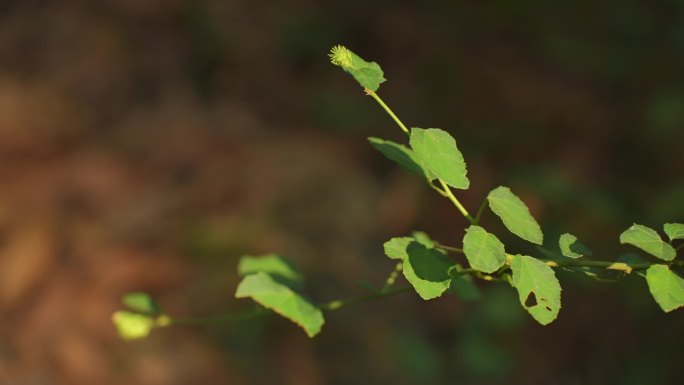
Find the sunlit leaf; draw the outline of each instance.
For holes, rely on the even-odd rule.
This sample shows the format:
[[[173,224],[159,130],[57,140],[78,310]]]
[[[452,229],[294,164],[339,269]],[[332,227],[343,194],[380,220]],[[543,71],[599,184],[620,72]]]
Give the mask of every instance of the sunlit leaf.
[[[112,320],[121,338],[127,340],[141,339],[147,337],[156,324],[153,317],[147,315],[125,311],[117,311],[112,315]]]
[[[436,242],[426,233],[422,231],[413,231],[411,235],[417,242],[423,244],[426,248],[431,248],[435,247]]]
[[[543,243],[543,234],[539,225],[530,212],[527,206],[516,195],[512,193],[508,187],[500,186],[490,192],[487,197],[489,206],[494,213],[499,216],[508,230],[525,240],[540,245]]]
[[[443,253],[435,249],[428,248],[422,244],[415,241],[409,244],[407,248],[407,258],[404,259],[403,268],[403,274],[408,281],[414,288],[421,298],[427,300],[435,298],[440,296],[449,288],[451,279],[449,275],[449,269],[456,265]]]
[[[238,266],[238,275],[243,276],[260,272],[265,272],[277,280],[287,285],[292,288],[298,289],[302,287],[304,279],[302,275],[293,263],[281,256],[276,254],[267,254],[260,256],[254,256],[246,255],[241,257]]]
[[[491,273],[497,270],[504,264],[506,257],[504,246],[497,237],[492,234],[487,232],[484,228],[475,225],[471,225],[466,231],[463,241],[463,250],[468,261],[471,267],[477,270],[487,273]]]
[[[410,144],[419,164],[437,178],[439,178],[452,187],[460,189],[467,189],[469,185],[466,166],[463,156],[457,147],[455,139],[447,132],[436,128],[423,129],[419,128],[411,128]]]
[[[684,280],[679,276],[670,270],[666,265],[653,265],[646,271],[646,279],[651,293],[658,304],[665,312],[669,312],[678,308],[684,306]]]
[[[548,266],[543,262],[530,256],[520,255],[515,255],[511,264],[512,276],[512,283],[517,290],[519,295],[519,299],[524,308],[542,325],[546,325],[556,319],[561,307],[561,288],[558,280],[552,268]]]
[[[684,224],[678,223],[665,223],[664,226],[664,231],[667,235],[670,241],[678,239],[684,239]]]
[[[645,226],[637,224],[633,224],[632,226],[623,232],[620,236],[620,244],[630,244],[658,258],[666,261],[670,261],[674,259],[676,255],[675,249],[670,245],[662,240],[659,234],[654,230]]]
[[[270,309],[302,327],[309,337],[312,337],[319,333],[324,323],[324,319],[321,311],[317,307],[287,286],[275,280],[268,274],[263,272],[246,275],[238,286],[235,296],[238,298],[244,298],[248,297],[265,307]]]
[[[592,256],[592,251],[578,240],[576,236],[568,233],[560,235],[559,244],[560,248],[563,255],[569,258],[580,258],[583,256]]]
[[[415,241],[415,239],[411,237],[395,237],[384,243],[384,251],[387,256],[391,259],[397,259],[402,260],[406,259],[408,255],[407,250],[409,244]]]

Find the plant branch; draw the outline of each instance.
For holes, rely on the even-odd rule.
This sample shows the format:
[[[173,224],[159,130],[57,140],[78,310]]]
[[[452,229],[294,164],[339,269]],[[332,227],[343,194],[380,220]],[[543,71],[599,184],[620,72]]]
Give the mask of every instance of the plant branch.
[[[241,321],[269,314],[268,310],[262,307],[254,307],[253,309],[236,313],[221,314],[199,317],[181,317],[179,318],[171,317],[168,326],[173,325],[197,325],[218,324]]]
[[[332,311],[340,309],[347,306],[370,301],[386,297],[392,296],[396,294],[405,292],[411,290],[410,285],[382,291],[375,293],[360,296],[350,297],[345,299],[335,300],[320,304],[316,307],[324,311]]]
[[[485,197],[482,202],[477,212],[475,219],[475,223],[476,225],[479,224],[481,216],[487,204],[487,200]]]
[[[459,253],[459,254],[463,254],[463,249],[449,246],[441,244],[436,242],[435,245],[436,248],[441,249],[445,251]]]
[[[450,200],[457,208],[464,217],[472,224],[477,224],[477,222],[468,212],[460,202],[453,194],[449,187],[443,180],[438,178],[438,180],[442,187],[442,190],[433,185],[430,181],[428,182],[431,187]],[[372,97],[390,116],[407,135],[410,135],[410,132],[404,124],[382,99],[377,94],[377,93],[367,88],[364,89],[366,94]]]
[[[557,260],[539,259],[542,261],[549,267],[582,267],[599,268],[609,270],[621,271],[627,274],[631,273],[634,270],[645,270],[654,265],[660,264],[658,263],[645,262],[637,263],[618,262],[608,261],[603,261],[584,259],[569,259]],[[677,266],[684,266],[684,261],[675,261],[670,264],[672,265]],[[506,264],[510,264],[513,258],[512,254],[507,254]]]
[[[453,194],[450,188],[442,179],[438,179],[438,180],[442,187],[446,197],[455,205],[460,212],[471,224],[475,225],[477,222],[468,212],[460,202]]]
[[[382,99],[373,91],[367,88],[364,90],[366,94],[370,96],[378,102],[382,107],[392,118],[407,135],[410,135],[410,131],[408,129],[403,123]]]

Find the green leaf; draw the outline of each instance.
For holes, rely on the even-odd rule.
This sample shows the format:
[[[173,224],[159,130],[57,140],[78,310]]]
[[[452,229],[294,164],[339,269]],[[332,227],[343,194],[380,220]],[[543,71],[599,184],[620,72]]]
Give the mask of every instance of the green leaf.
[[[263,306],[272,310],[302,327],[309,337],[313,337],[319,333],[324,323],[324,319],[321,311],[317,307],[294,291],[287,286],[282,284],[266,273],[262,271],[253,274],[247,275],[238,286],[235,296],[238,298],[244,298],[248,297],[252,299]]]
[[[259,272],[263,272],[267,273],[275,279],[291,288],[298,289],[302,288],[304,280],[303,276],[292,262],[281,256],[276,254],[267,254],[260,256],[254,256],[246,255],[241,257],[238,266],[238,275],[243,276]]]
[[[428,300],[441,296],[450,286],[451,279],[449,275],[449,270],[456,264],[438,250],[429,248],[422,244],[414,241],[409,244],[406,250],[408,256],[404,259],[403,266],[403,273],[407,280],[414,288],[421,298]]]
[[[112,320],[121,338],[127,340],[133,340],[147,337],[156,324],[153,318],[147,315],[125,311],[117,311],[112,315]]]
[[[664,225],[664,231],[667,235],[671,242],[672,241],[676,239],[684,239],[684,224],[676,223],[667,223],[665,224]]]
[[[669,312],[678,308],[684,306],[684,279],[677,275],[664,265],[652,265],[647,271],[646,278],[650,291],[656,301],[663,311]]]
[[[673,260],[676,255],[675,249],[670,245],[662,240],[659,234],[654,230],[645,226],[637,224],[633,224],[632,226],[623,232],[620,236],[620,244],[630,244],[637,247],[646,252],[662,260],[669,261]]]
[[[427,233],[420,231],[413,231],[411,235],[417,242],[423,245],[428,248],[434,248],[434,247],[436,243]]]
[[[411,237],[395,237],[384,243],[384,253],[391,259],[398,259],[403,261],[408,258],[407,250],[410,243],[417,242],[428,248],[434,248],[435,242],[426,233],[419,231],[414,231]]]
[[[504,245],[500,242],[498,238],[481,227],[472,224],[466,231],[463,241],[463,250],[468,261],[471,267],[477,270],[487,273],[491,273],[496,271],[505,263],[506,257]]]
[[[585,255],[590,256],[593,254],[591,250],[579,241],[575,235],[567,233],[560,235],[559,244],[560,248],[563,255],[570,258],[580,258]]]
[[[384,243],[384,253],[391,259],[395,259],[404,260],[408,257],[407,250],[408,246],[410,243],[415,241],[415,239],[410,237],[395,237]]]
[[[482,294],[480,290],[474,282],[472,276],[465,274],[458,274],[458,271],[463,269],[457,264],[451,271],[451,282],[449,290],[453,292],[462,300],[466,302],[470,302],[475,301],[481,298]]]
[[[367,62],[345,47],[339,45],[334,47],[329,55],[332,63],[340,67],[348,73],[352,75],[359,84],[363,87],[373,91],[377,91],[381,83],[385,81],[384,74],[380,66],[374,62]]]
[[[159,313],[159,308],[155,302],[149,294],[142,292],[133,292],[127,293],[122,297],[122,303],[128,308],[137,312],[152,315]]]
[[[410,149],[403,145],[398,143],[373,137],[369,137],[368,139],[372,146],[379,151],[389,159],[397,163],[404,169],[410,172],[417,174],[422,177],[427,178],[428,176],[428,172],[422,168],[416,159],[414,152]]]
[[[410,144],[420,165],[452,187],[460,189],[467,189],[469,186],[469,181],[467,177],[467,171],[463,156],[457,147],[455,139],[448,132],[435,128],[424,129],[418,128],[411,128]]]
[[[511,264],[512,274],[512,283],[518,292],[520,301],[524,308],[542,325],[546,325],[556,319],[561,307],[561,288],[553,269],[540,260],[524,255],[515,255]]]
[[[496,215],[500,217],[507,229],[519,237],[535,244],[542,245],[543,241],[543,234],[539,225],[530,212],[527,206],[517,196],[512,193],[508,187],[500,186],[490,192],[487,197],[490,208]]]

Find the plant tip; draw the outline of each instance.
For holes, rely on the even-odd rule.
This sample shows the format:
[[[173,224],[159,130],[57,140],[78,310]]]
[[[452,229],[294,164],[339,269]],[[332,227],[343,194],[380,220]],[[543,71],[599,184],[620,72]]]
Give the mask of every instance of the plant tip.
[[[345,68],[349,68],[353,67],[352,62],[352,54],[350,50],[345,47],[341,45],[335,45],[331,50],[329,54],[330,60],[332,64]]]

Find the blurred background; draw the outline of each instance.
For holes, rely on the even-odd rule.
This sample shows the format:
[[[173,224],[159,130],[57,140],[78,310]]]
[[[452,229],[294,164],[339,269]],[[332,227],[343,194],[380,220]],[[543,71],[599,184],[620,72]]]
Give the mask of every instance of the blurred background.
[[[569,1],[320,1],[4,0],[0,2],[0,384],[446,384],[681,384],[684,310],[664,315],[649,295],[643,278],[629,277],[616,284],[599,283],[578,274],[561,274],[564,304],[558,321],[543,328],[521,310],[515,291],[504,284],[483,284],[481,300],[467,303],[452,295],[426,303],[411,293],[330,313],[321,335],[311,340],[291,322],[275,317],[199,328],[177,327],[155,331],[146,341],[122,342],[109,321],[122,293],[141,289],[152,293],[167,311],[178,316],[238,312],[250,306],[248,300],[234,300],[237,258],[244,253],[278,252],[294,260],[308,277],[307,286],[316,302],[363,293],[361,280],[379,284],[393,267],[381,250],[384,240],[422,229],[444,244],[459,246],[466,223],[454,208],[415,177],[404,172],[367,145],[367,135],[403,141],[402,133],[349,76],[330,64],[326,55],[333,44],[344,44],[363,57],[381,63],[388,79],[379,92],[409,126],[445,128],[455,135],[468,164],[472,188],[458,195],[473,212],[491,188],[508,184],[530,207],[541,223],[551,248],[562,232],[573,232],[603,260],[631,250],[618,244],[618,234],[635,222],[661,229],[662,222],[684,222],[684,3],[675,0]],[[483,220],[516,252],[535,253],[526,245],[513,239],[490,213]]]

